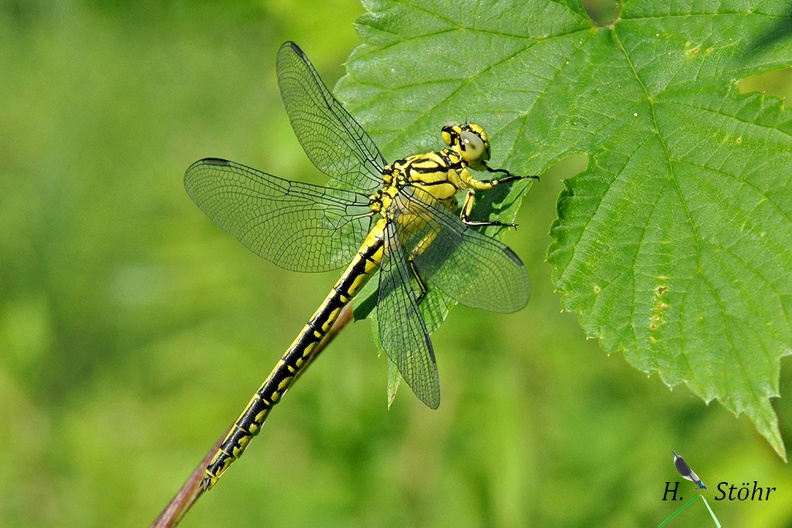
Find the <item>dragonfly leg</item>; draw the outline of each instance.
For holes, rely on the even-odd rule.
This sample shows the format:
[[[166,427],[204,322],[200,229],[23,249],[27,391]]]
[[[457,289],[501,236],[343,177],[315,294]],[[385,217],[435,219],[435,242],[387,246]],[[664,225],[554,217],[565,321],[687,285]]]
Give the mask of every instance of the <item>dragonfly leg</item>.
[[[504,169],[493,169],[486,165],[486,170],[491,173],[501,173],[507,175],[502,178],[490,180],[485,180],[481,183],[490,183],[495,182],[494,184],[520,180],[525,179],[531,179],[540,180],[539,176],[535,175],[519,176],[521,175],[512,175],[508,170]]]
[[[470,215],[475,204],[475,189],[469,189],[467,193],[460,212],[460,218],[467,226],[471,227],[494,226],[515,227],[516,229],[517,224],[497,221],[476,221],[470,219]]]
[[[525,176],[513,175],[508,171],[504,169],[495,169],[485,166],[486,170],[491,173],[500,173],[505,174],[505,177],[487,180],[479,180],[473,177],[471,173],[466,169],[460,172],[459,176],[467,189],[467,193],[460,212],[460,219],[468,226],[472,227],[493,226],[516,227],[516,224],[497,221],[476,221],[470,220],[470,215],[473,209],[475,202],[475,195],[476,191],[487,191],[502,183],[504,183],[526,179],[539,179],[539,177],[534,175]]]

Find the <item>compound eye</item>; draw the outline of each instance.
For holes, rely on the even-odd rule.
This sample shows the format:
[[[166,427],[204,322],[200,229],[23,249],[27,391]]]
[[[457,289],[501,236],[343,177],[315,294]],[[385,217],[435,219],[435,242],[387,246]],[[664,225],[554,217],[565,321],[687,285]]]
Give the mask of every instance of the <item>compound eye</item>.
[[[461,138],[463,157],[469,162],[474,162],[480,160],[485,153],[485,144],[483,139],[477,134],[468,130],[466,130],[461,133]]]
[[[458,138],[458,134],[459,122],[452,121],[445,124],[442,129],[441,135],[444,142],[447,146],[451,146],[455,143]]]

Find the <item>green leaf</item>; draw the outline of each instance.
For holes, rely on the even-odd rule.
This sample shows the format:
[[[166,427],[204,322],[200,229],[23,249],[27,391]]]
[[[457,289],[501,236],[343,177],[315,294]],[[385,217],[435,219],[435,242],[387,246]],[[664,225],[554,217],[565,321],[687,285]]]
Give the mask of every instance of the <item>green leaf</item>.
[[[442,8],[429,1],[405,3],[383,0],[367,2],[368,13],[358,21],[363,44],[352,53],[337,93],[376,140],[388,158],[437,148],[437,128],[449,120],[473,121],[487,128],[493,148],[493,166],[535,175],[566,156],[585,152],[590,160],[586,172],[568,180],[559,200],[548,257],[565,309],[576,312],[587,335],[598,338],[606,352],[622,351],[630,364],[645,373],[657,372],[670,387],[683,383],[706,402],[716,399],[734,414],[745,413],[783,459],[785,450],[770,398],[779,396],[780,358],[792,352],[792,181],[792,124],[780,101],[760,94],[739,94],[737,80],[792,64],[791,12],[787,1],[627,1],[609,26],[596,26],[576,1],[458,2]]]

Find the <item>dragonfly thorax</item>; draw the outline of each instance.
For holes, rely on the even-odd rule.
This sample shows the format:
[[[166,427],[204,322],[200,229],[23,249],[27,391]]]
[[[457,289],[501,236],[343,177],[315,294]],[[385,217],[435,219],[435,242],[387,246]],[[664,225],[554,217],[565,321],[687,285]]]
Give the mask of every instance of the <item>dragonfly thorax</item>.
[[[419,187],[436,199],[443,201],[453,196],[465,186],[460,178],[460,173],[467,167],[467,163],[453,150],[447,148],[440,151],[410,156],[394,162],[383,169],[385,181],[392,180],[391,186],[398,190],[408,187]]]
[[[381,213],[387,211],[396,195],[399,191],[399,187],[386,181],[385,186],[369,197],[369,207],[373,213]]]
[[[478,181],[469,172],[470,168],[480,170],[487,169],[487,162],[490,157],[490,147],[486,133],[480,125],[470,124],[448,123],[443,128],[441,134],[447,147],[439,151],[405,157],[385,166],[382,171],[383,189],[372,196],[371,204],[373,212],[379,212],[387,209],[396,192],[406,187],[418,187],[435,199],[455,209],[455,197],[458,192],[465,189],[479,189]],[[390,197],[386,195],[391,189]]]

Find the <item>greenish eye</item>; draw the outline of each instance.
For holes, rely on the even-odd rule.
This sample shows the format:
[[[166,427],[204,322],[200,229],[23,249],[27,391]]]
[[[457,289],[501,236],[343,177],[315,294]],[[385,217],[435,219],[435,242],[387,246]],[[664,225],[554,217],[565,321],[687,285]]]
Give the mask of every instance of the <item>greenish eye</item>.
[[[475,133],[470,131],[463,131],[461,135],[461,146],[465,159],[469,161],[475,161],[480,159],[483,155],[485,151],[485,145],[483,139]]]

